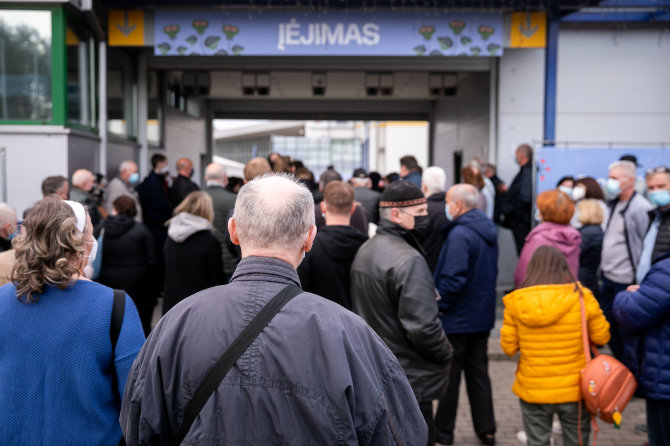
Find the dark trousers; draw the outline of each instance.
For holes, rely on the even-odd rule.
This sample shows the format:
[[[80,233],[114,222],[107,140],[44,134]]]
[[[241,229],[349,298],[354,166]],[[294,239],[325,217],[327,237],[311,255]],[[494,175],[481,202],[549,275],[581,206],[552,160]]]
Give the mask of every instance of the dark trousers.
[[[602,284],[598,298],[600,306],[607,320],[610,324],[610,329],[611,337],[609,345],[614,357],[621,361],[623,354],[623,335],[613,314],[613,304],[616,294],[626,289],[631,284],[625,284],[614,282],[602,276]]]
[[[428,441],[427,446],[435,446],[435,430],[433,424],[433,404],[432,400],[427,402],[419,402],[420,410],[428,427]]]
[[[530,224],[521,223],[513,222],[510,227],[514,238],[515,246],[517,251],[517,255],[520,255],[522,249],[525,243],[525,239],[531,229]]]
[[[670,401],[662,400],[658,400],[646,399],[646,410],[648,434],[649,446],[665,446],[670,445]]]
[[[494,414],[490,379],[488,373],[488,359],[487,352],[489,331],[475,333],[459,334],[449,334],[448,338],[453,348],[453,356],[447,389],[440,401],[435,419],[436,441],[450,443],[453,439],[453,433],[455,426],[460,388],[461,372],[465,375],[466,385],[475,433],[480,437],[489,434],[494,434],[496,429]]]

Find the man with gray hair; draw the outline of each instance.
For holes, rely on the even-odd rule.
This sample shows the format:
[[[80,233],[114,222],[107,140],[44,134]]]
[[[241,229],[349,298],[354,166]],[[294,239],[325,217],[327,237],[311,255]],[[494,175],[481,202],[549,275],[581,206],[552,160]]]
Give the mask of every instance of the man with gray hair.
[[[50,176],[44,179],[41,185],[42,194],[44,198],[45,197],[55,195],[59,197],[64,200],[67,200],[69,197],[69,184],[67,178],[59,175],[57,176]]]
[[[73,174],[71,178],[72,188],[70,192],[70,200],[80,203],[85,206],[90,216],[94,231],[94,236],[97,237],[100,232],[102,224],[104,218],[98,208],[98,199],[91,193],[94,189],[96,178],[92,172],[86,169],[78,169]]]
[[[448,224],[444,210],[444,205],[446,186],[446,174],[443,168],[435,166],[430,166],[424,170],[422,177],[422,185],[421,189],[425,196],[428,209],[428,215],[430,223],[430,227],[425,237],[422,241],[422,245],[426,253],[426,259],[432,275],[435,271],[440,251],[444,242],[444,237],[441,230]]]
[[[450,223],[443,232],[446,239],[441,251],[434,277],[436,287],[441,297],[438,304],[442,326],[452,345],[454,353],[447,390],[440,401],[435,420],[436,437],[438,442],[453,445],[461,376],[462,371],[465,376],[474,429],[483,444],[491,445],[495,443],[495,424],[487,352],[489,334],[494,325],[495,315],[498,250],[496,225],[477,207],[479,191],[470,184],[458,184],[451,187],[446,195],[443,211]]]
[[[6,203],[0,202],[0,252],[11,250],[11,241],[12,235],[15,232],[18,219],[16,211],[13,207]]]
[[[225,439],[227,444],[401,444],[423,446],[426,440],[426,428],[406,377],[393,354],[364,322],[337,304],[299,289],[300,282],[296,270],[306,252],[310,250],[315,236],[313,198],[308,189],[288,175],[264,175],[246,184],[239,192],[229,230],[233,242],[240,244],[243,257],[228,285],[211,288],[181,302],[165,315],[154,329],[132,367],[126,384],[120,419],[126,442],[130,445],[157,443],[168,444],[210,445]],[[245,327],[257,327],[215,380],[210,372],[220,358],[228,358],[230,348]],[[265,314],[277,301],[276,297],[287,297],[262,324],[258,324],[258,313]]]
[[[205,170],[205,178],[206,186],[203,190],[212,198],[214,209],[213,234],[221,244],[223,269],[227,281],[235,268],[235,257],[228,248],[227,241],[227,221],[229,211],[235,207],[236,195],[226,188],[227,177],[225,169],[223,165],[216,163],[210,163]]]
[[[137,164],[129,159],[121,163],[119,167],[119,175],[110,181],[106,188],[105,199],[105,207],[108,213],[112,213],[114,201],[119,197],[124,195],[130,197],[134,201],[137,212],[135,219],[138,222],[142,222],[141,206],[139,200],[138,195],[135,189],[139,182],[139,176]]]
[[[616,198],[610,203],[611,213],[603,239],[601,262],[602,282],[598,299],[604,314],[610,324],[611,339],[609,345],[615,357],[621,360],[623,352],[622,334],[617,322],[613,316],[613,304],[615,295],[636,282],[636,271],[642,251],[644,237],[649,227],[649,212],[655,207],[634,189],[636,177],[636,166],[633,162],[625,160],[612,163],[609,167],[609,174],[606,186],[607,193]]]

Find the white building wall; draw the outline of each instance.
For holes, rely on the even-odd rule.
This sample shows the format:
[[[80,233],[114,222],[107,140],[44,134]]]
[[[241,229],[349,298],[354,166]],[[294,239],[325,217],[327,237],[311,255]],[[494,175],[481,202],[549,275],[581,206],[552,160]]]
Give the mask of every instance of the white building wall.
[[[206,122],[204,118],[194,118],[176,110],[168,108],[165,115],[165,136],[164,145],[167,152],[161,152],[167,156],[170,170],[170,175],[176,176],[176,161],[181,157],[188,157],[193,163],[195,171],[192,180],[197,183],[200,183],[201,174],[206,166],[201,166],[201,155],[205,155],[207,146],[206,135]]]
[[[417,160],[419,165],[424,168],[428,167],[429,125],[425,122],[388,122],[384,124],[376,123],[384,128],[385,154],[384,165],[377,165],[377,171],[383,176],[391,172],[399,172],[400,168],[400,158],[406,155],[413,155]],[[371,155],[371,158],[376,158],[376,156]]]
[[[670,33],[660,27],[654,28],[616,30],[612,29],[561,29],[559,37],[558,60],[556,141],[601,142],[670,142]]]
[[[48,176],[59,175],[68,176],[68,131],[60,127],[38,126],[0,126],[0,147],[4,147],[7,152],[7,202],[16,209],[20,219],[24,210],[42,198],[41,191],[41,184],[44,178]]]

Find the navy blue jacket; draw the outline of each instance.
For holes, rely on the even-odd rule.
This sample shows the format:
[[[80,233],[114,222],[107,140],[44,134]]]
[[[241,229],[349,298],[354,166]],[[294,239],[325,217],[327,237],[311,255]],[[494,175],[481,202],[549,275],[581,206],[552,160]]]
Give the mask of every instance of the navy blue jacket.
[[[434,275],[435,283],[441,299],[438,303],[442,325],[447,335],[486,331],[493,328],[495,315],[497,264],[498,257],[497,234],[496,226],[481,210],[472,209],[454,220],[443,230],[445,240]]]
[[[638,381],[638,396],[658,400],[670,400],[670,344],[668,340],[670,336],[670,253],[666,253],[654,263],[636,292],[621,291],[615,298],[613,310],[615,318],[625,333],[623,361],[636,377]]]

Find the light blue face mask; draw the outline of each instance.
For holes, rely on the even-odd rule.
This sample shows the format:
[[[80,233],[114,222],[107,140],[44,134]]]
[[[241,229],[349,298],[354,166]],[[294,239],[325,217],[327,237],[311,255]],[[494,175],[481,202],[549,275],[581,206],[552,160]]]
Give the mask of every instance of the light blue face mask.
[[[608,178],[608,179],[605,186],[607,192],[611,195],[617,196],[620,195],[621,191],[620,186],[620,182],[621,181],[610,178]]]
[[[129,178],[129,183],[133,185],[138,183],[139,181],[139,175],[136,171],[134,174],[133,172]]]
[[[538,207],[537,209],[536,207],[535,212],[535,219],[540,222],[542,221],[542,218]]]
[[[452,220],[453,222],[453,218],[450,214],[449,209],[449,205],[447,204],[445,204],[445,212],[447,220],[451,222]]]
[[[572,197],[573,192],[573,188],[571,188],[567,186],[559,186],[558,189],[567,194],[568,194],[568,196]]]
[[[658,207],[662,207],[667,206],[670,202],[670,190],[656,190],[648,193],[648,197],[651,202]]]

